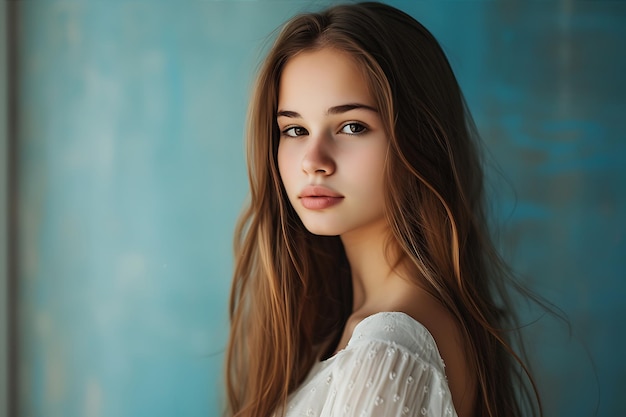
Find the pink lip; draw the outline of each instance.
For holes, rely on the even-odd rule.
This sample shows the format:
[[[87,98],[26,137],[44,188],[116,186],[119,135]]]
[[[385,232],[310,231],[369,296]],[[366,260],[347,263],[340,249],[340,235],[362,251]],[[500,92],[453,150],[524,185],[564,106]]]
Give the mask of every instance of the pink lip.
[[[325,209],[333,206],[341,202],[344,197],[340,194],[326,187],[317,185],[311,185],[305,187],[298,196],[303,206],[308,209],[317,210]]]

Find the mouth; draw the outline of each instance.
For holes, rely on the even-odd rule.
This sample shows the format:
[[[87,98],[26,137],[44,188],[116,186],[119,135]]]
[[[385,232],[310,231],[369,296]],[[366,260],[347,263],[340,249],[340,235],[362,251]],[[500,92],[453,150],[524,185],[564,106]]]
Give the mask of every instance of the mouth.
[[[312,210],[322,210],[333,206],[340,203],[345,198],[342,195],[326,187],[320,186],[306,186],[298,196],[300,202],[304,208]]]
[[[308,186],[304,188],[298,196],[300,198],[343,198],[342,195],[324,186],[315,185],[313,186]]]

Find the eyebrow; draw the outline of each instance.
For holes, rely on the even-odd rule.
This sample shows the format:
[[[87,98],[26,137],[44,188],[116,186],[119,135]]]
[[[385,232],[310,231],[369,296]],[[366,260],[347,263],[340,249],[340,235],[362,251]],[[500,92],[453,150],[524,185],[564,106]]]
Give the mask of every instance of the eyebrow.
[[[340,105],[329,108],[325,114],[330,115],[341,114],[353,110],[357,109],[361,109],[370,111],[378,113],[377,109],[371,106],[363,104],[357,103],[350,103],[348,104]],[[296,112],[287,110],[281,110],[277,112],[277,117],[302,118],[300,114]]]

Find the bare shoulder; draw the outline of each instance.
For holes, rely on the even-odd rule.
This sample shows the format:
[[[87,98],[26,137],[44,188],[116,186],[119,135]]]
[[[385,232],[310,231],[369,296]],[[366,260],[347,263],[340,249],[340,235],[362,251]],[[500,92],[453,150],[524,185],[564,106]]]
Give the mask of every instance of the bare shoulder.
[[[434,338],[441,356],[446,366],[446,374],[452,395],[455,407],[459,416],[470,416],[474,406],[476,391],[476,375],[470,363],[462,332],[461,325],[449,311],[437,300],[426,293],[418,295],[417,300],[413,296],[411,302],[403,303],[400,310],[409,315],[425,326]]]

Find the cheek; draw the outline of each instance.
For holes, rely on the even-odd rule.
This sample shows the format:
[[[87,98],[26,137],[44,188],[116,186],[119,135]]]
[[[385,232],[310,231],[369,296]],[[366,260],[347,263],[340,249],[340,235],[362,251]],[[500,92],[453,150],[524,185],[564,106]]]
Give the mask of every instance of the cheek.
[[[355,177],[360,178],[363,185],[367,184],[367,188],[378,188],[383,182],[385,167],[385,150],[381,149],[375,148],[354,156],[350,161],[347,171],[354,172]]]
[[[287,148],[283,146],[279,145],[277,155],[278,169],[284,186],[288,194],[290,193],[290,180],[294,177],[293,166],[295,158],[289,153]]]

